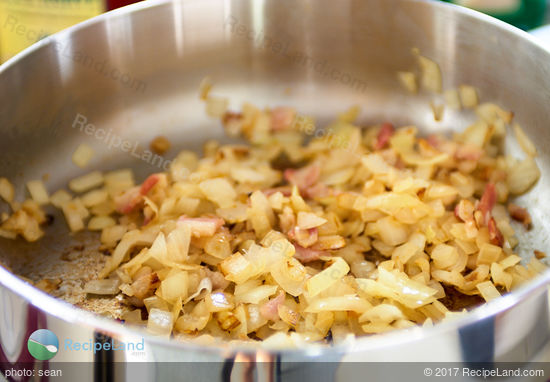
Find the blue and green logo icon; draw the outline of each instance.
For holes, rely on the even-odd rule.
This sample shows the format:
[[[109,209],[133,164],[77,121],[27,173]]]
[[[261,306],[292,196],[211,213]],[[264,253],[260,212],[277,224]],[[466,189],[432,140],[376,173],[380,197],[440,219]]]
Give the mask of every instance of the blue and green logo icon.
[[[33,332],[29,337],[27,345],[29,352],[35,359],[44,361],[53,358],[57,354],[59,347],[59,342],[57,337],[52,331],[45,329],[40,329]]]

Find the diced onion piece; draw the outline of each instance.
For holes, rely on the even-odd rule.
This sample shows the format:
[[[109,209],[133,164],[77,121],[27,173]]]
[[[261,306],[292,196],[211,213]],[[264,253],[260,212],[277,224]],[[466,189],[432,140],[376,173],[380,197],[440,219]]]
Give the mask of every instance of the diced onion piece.
[[[72,200],[72,196],[66,190],[60,189],[53,194],[51,195],[50,200],[51,204],[58,208],[62,208],[63,205],[71,200]]]
[[[11,183],[7,178],[1,177],[0,180],[0,197],[2,197],[7,203],[11,203],[13,201],[15,192],[14,187]]]
[[[127,230],[126,226],[118,225],[113,226],[104,228],[101,235],[101,243],[108,245],[113,245],[123,237]]]
[[[229,104],[228,99],[219,97],[215,97],[209,96],[206,101],[206,114],[214,118],[221,118],[226,112]]]
[[[83,289],[85,293],[95,294],[100,295],[112,295],[116,294],[120,291],[118,287],[120,284],[120,280],[116,279],[105,279],[101,280],[92,280],[86,283]]]
[[[199,185],[200,190],[203,192],[206,198],[217,204],[220,208],[229,208],[234,206],[235,204],[236,193],[233,187],[229,181],[223,178],[216,178],[203,181]]]
[[[88,225],[88,229],[93,231],[94,230],[102,230],[116,225],[116,221],[111,217],[107,216],[94,216],[89,220]]]
[[[79,204],[76,200],[73,200],[63,204],[62,209],[67,223],[69,227],[72,232],[76,232],[81,230],[85,228],[81,210]]]
[[[201,295],[203,292],[211,293],[213,287],[212,282],[210,278],[206,277],[201,280],[197,289],[196,292],[191,295],[187,297],[188,298],[182,301],[186,303]]]
[[[523,150],[527,155],[533,157],[537,155],[537,151],[535,146],[533,142],[527,136],[524,131],[519,124],[513,124],[513,128],[516,139]]]
[[[32,198],[35,202],[41,205],[49,203],[49,197],[48,193],[44,184],[41,180],[36,180],[27,182],[27,187]]]
[[[293,258],[287,258],[271,265],[270,268],[271,275],[279,286],[287,293],[293,296],[298,296],[303,292],[307,274],[305,267],[296,259],[292,257]]]
[[[297,224],[299,228],[304,230],[317,227],[326,224],[327,220],[313,213],[300,211],[298,214]]]
[[[314,300],[311,304],[309,304],[305,311],[309,313],[317,313],[325,311],[333,312],[344,311],[353,311],[361,314],[371,308],[373,306],[368,301],[355,295],[344,295],[337,297],[328,297]]]
[[[476,88],[472,86],[468,85],[463,85],[459,86],[459,93],[461,102],[463,107],[466,108],[473,108],[477,106],[479,101],[478,100],[478,96]]]
[[[516,195],[523,194],[537,182],[541,173],[535,161],[532,157],[527,157],[522,161],[517,163],[509,170],[507,179],[509,190],[511,193]]]
[[[82,203],[83,203],[85,207],[92,207],[100,204],[106,201],[108,197],[109,196],[107,191],[102,189],[98,189],[100,190],[94,190],[87,193],[81,196]]]
[[[378,267],[378,280],[362,279],[356,278],[359,287],[368,294],[373,296],[390,298],[395,300],[410,308],[417,308],[435,301],[436,290],[421,283],[410,279],[405,273],[390,272],[380,267]]]
[[[141,245],[151,245],[158,234],[154,231],[146,231],[132,230],[126,233],[125,233],[120,242],[115,249],[112,256],[106,260],[105,267],[100,272],[98,276],[100,278],[104,278],[119,266],[130,250],[136,246]]]
[[[449,89],[444,92],[444,96],[446,105],[451,109],[457,110],[461,109],[461,106],[459,94],[457,90],[455,89]]]
[[[350,268],[346,261],[339,257],[335,257],[332,265],[322,271],[311,278],[306,282],[306,287],[309,296],[314,297],[323,291],[331,287],[335,283],[340,280],[349,272]]]
[[[89,145],[85,144],[80,144],[75,151],[72,156],[72,160],[74,164],[81,168],[85,168],[90,162],[94,155],[94,151]]]
[[[279,286],[273,285],[262,285],[246,292],[241,294],[235,294],[237,304],[238,303],[246,303],[257,304],[275,294]]]
[[[401,83],[404,87],[407,90],[412,93],[417,93],[418,89],[416,75],[412,72],[398,72],[398,78]]]
[[[391,216],[388,216],[377,221],[377,224],[379,231],[380,236],[383,242],[389,245],[394,246],[401,244],[407,241],[408,237],[408,231],[405,225],[400,223]]]
[[[442,78],[440,69],[437,63],[423,56],[418,55],[418,59],[420,67],[422,71],[421,83],[424,89],[437,93],[440,93],[442,89]]]
[[[476,114],[482,119],[486,122],[490,124],[495,124],[500,120],[506,123],[510,123],[513,118],[513,113],[504,110],[497,105],[493,103],[484,103],[476,107]]]
[[[383,303],[373,307],[361,315],[358,319],[359,322],[363,322],[367,321],[378,322],[391,323],[396,320],[401,319],[406,319],[406,317],[401,310],[397,307],[393,305]]]
[[[69,183],[69,188],[74,192],[80,193],[102,185],[104,180],[102,173],[98,171],[94,171],[87,174],[77,178],[72,179]]]
[[[237,284],[243,283],[252,277],[256,275],[257,271],[253,264],[249,261],[240,253],[236,253],[222,261],[219,265],[220,270],[224,273],[226,279],[234,282]]]
[[[133,310],[122,313],[121,318],[124,322],[125,324],[136,325],[141,325],[145,324],[141,317],[141,309],[135,309]]]
[[[511,287],[513,280],[513,276],[505,271],[502,265],[498,263],[493,263],[490,268],[491,276],[492,280],[495,285],[499,285],[505,287],[509,291]]]
[[[178,298],[186,299],[188,295],[189,277],[188,273],[185,271],[176,271],[161,282],[161,284],[157,291],[157,295],[161,296],[165,300],[170,303],[174,303]]]
[[[204,300],[206,304],[207,309],[211,312],[219,312],[228,310],[232,310],[235,306],[233,302],[232,296],[223,292],[213,292],[215,293],[208,294]]]
[[[155,308],[150,310],[148,319],[147,328],[148,332],[156,336],[169,337],[172,331],[173,325],[173,316],[170,312],[162,310]]]
[[[492,300],[501,296],[499,292],[492,282],[490,281],[486,281],[479,283],[475,286],[480,293],[483,298],[488,302]]]
[[[199,87],[199,98],[202,100],[207,100],[211,89],[213,85],[210,77],[207,76],[202,79],[200,84]]]
[[[186,224],[179,224],[173,231],[169,233],[166,239],[166,244],[168,253],[168,257],[173,260],[171,261],[182,263],[187,259],[191,240],[191,227]]]
[[[435,267],[441,269],[448,269],[452,267],[457,261],[459,257],[458,251],[453,247],[449,245],[443,244],[439,244],[432,250],[431,257],[433,259]]]

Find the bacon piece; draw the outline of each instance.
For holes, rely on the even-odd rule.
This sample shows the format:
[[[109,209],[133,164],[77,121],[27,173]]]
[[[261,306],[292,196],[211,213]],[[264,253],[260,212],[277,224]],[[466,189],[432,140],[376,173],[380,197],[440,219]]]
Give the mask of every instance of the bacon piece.
[[[225,224],[224,220],[218,217],[209,218],[205,217],[199,218],[193,218],[187,217],[184,215],[178,219],[179,222],[189,224],[191,231],[192,236],[198,237],[209,236],[213,236],[217,230]]]
[[[524,227],[528,229],[531,225],[532,221],[530,216],[526,209],[512,203],[508,204],[508,210],[511,217],[515,220],[521,222],[524,226]]]
[[[309,248],[304,248],[298,244],[294,244],[295,250],[294,257],[302,263],[304,264],[318,260],[322,256],[327,255],[327,252],[322,250],[317,250]]]
[[[143,200],[143,196],[140,192],[140,187],[136,186],[129,189],[120,195],[116,196],[114,199],[115,204],[115,208],[119,213],[124,214],[128,214],[132,212]]]
[[[151,174],[142,184],[140,190],[140,194],[143,195],[147,195],[150,190],[159,182],[160,178],[161,177],[157,174]]]
[[[265,318],[272,321],[279,321],[278,307],[284,302],[285,298],[285,292],[281,291],[278,296],[270,300],[262,306],[260,308],[260,314]]]
[[[286,169],[284,172],[284,177],[286,181],[292,184],[297,186],[301,192],[305,192],[308,188],[315,184],[319,179],[321,171],[319,164],[312,164],[298,169]]]
[[[318,238],[318,228],[302,229],[296,226],[287,233],[289,238],[303,247],[309,247],[317,242]]]
[[[294,109],[289,107],[275,107],[271,112],[271,129],[274,131],[281,131],[286,130],[291,127],[294,120],[296,114]]]
[[[133,296],[140,300],[142,300],[150,296],[152,296],[155,290],[160,284],[160,280],[156,273],[148,273],[141,276],[134,281],[131,286],[133,292]]]
[[[394,128],[392,124],[387,122],[382,124],[380,130],[378,134],[377,139],[374,145],[374,150],[379,150],[385,147],[394,133]]]
[[[229,281],[225,279],[224,275],[220,272],[216,271],[212,271],[206,267],[205,268],[205,272],[207,277],[211,280],[212,284],[212,289],[215,290],[219,290],[217,289],[223,290],[228,287],[230,283]]]
[[[487,183],[483,194],[481,198],[477,208],[482,214],[483,219],[485,224],[489,221],[491,212],[496,202],[497,197],[494,183]]]
[[[426,140],[432,147],[437,149],[441,143],[441,141],[438,135],[434,134],[432,134],[428,136]]]
[[[504,238],[502,234],[498,228],[495,221],[493,217],[490,217],[488,224],[489,236],[490,240],[493,245],[502,246],[504,242]]]

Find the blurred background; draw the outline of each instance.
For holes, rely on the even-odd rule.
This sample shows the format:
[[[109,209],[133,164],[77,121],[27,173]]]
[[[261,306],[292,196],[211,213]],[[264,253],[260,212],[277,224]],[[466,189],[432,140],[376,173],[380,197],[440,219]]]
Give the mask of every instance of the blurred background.
[[[3,62],[25,48],[42,39],[60,30],[107,11],[136,2],[136,0],[0,0],[0,62]],[[441,0],[482,11],[525,30],[533,29],[550,21],[550,16],[548,11],[550,0]]]

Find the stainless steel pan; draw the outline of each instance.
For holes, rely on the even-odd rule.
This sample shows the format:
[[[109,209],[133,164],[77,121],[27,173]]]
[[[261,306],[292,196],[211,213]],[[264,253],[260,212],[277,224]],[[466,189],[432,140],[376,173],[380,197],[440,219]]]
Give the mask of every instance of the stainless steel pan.
[[[550,204],[545,200],[550,188],[550,134],[547,126],[550,119],[550,53],[527,34],[479,13],[437,2],[417,0],[198,0],[162,1],[150,0],[93,19],[39,42],[0,67],[0,173],[18,185],[17,193],[23,195],[25,181],[47,175],[47,185],[52,191],[65,186],[68,179],[82,172],[68,159],[79,143],[88,142],[99,154],[92,167],[109,170],[129,165],[142,175],[158,170],[158,165],[134,157],[156,136],[163,133],[176,143],[168,158],[182,148],[197,148],[205,139],[222,137],[222,129],[206,117],[196,91],[203,76],[210,75],[216,83],[215,92],[230,97],[235,107],[248,100],[260,105],[291,104],[323,121],[354,104],[363,106],[362,123],[390,120],[398,124],[418,124],[425,132],[465,128],[469,118],[458,112],[446,112],[442,123],[434,122],[426,97],[409,97],[396,83],[395,72],[413,67],[412,46],[441,65],[446,89],[464,83],[476,85],[483,99],[494,101],[515,112],[517,120],[534,140],[541,155],[536,159],[544,175],[532,191],[520,199],[532,213],[534,228],[520,237],[522,256],[530,257],[534,248],[548,251]],[[100,313],[118,308],[110,301],[82,302],[81,284],[99,269],[103,257],[94,248],[93,239],[83,234],[69,235],[62,218],[57,215],[44,240],[32,244],[0,240],[0,360],[14,363],[30,359],[25,346],[29,334],[37,328],[49,328],[61,338],[88,340],[101,333],[120,340],[145,338],[145,354],[115,353],[114,360],[211,361],[209,379],[221,378],[222,361],[238,358],[278,360],[278,367],[269,369],[266,375],[290,377],[297,367],[319,374],[321,369],[293,362],[388,361],[526,361],[532,359],[549,338],[547,287],[549,272],[519,290],[452,322],[367,338],[332,348],[311,348],[272,352],[246,349],[204,347],[152,337],[43,293],[15,274],[35,280],[47,277],[63,279],[58,296]],[[60,351],[49,365],[64,361],[101,361],[97,353]],[[95,134],[99,129],[139,146],[133,151],[111,146]],[[138,377],[161,380],[162,369],[151,366]],[[116,377],[130,379],[133,371],[129,367]],[[94,377],[91,372],[77,372],[78,379]],[[22,25],[28,32],[33,25]]]

